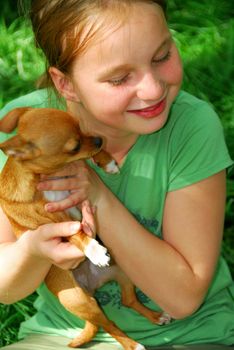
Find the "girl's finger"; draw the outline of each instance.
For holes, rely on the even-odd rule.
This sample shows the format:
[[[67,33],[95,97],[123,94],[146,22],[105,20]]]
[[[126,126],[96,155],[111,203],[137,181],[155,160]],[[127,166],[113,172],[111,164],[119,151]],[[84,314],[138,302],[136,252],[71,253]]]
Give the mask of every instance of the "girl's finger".
[[[77,189],[77,185],[79,181],[79,175],[75,175],[77,176],[69,176],[61,178],[55,179],[57,178],[53,177],[48,178],[44,181],[39,182],[38,186],[37,184],[37,189],[40,190],[51,190],[57,191],[72,190]]]
[[[81,161],[75,161],[67,165],[67,166],[60,170],[48,176],[49,175],[41,175],[41,180],[45,180],[51,178],[51,177],[56,178],[54,177],[72,176],[76,176],[76,175],[80,168],[86,167],[86,165],[84,161],[80,160]]]
[[[82,223],[82,228],[83,228],[85,233],[91,236],[94,236],[96,232],[96,228],[94,214],[93,209],[89,201],[87,200],[86,200],[82,202],[81,206],[82,216],[83,216]]]
[[[46,240],[48,240],[57,237],[67,237],[75,234],[81,230],[81,223],[77,221],[73,221],[71,222],[53,223],[40,226],[39,229],[35,230],[33,234],[38,234]]]
[[[84,253],[79,250],[75,245],[69,243],[61,242],[53,251],[51,255],[51,262],[59,267],[67,269],[67,268],[71,268],[75,265],[77,265],[82,261],[86,258],[85,257]]]
[[[83,252],[75,245],[68,242],[61,242],[57,245],[56,250],[56,254],[57,264],[60,259],[60,263],[62,261],[67,261],[73,259],[79,259],[84,257],[85,256]]]
[[[45,210],[49,212],[52,212],[63,211],[72,207],[76,206],[85,199],[83,197],[80,190],[79,192],[79,190],[70,194],[69,196],[62,200],[57,202],[50,202],[45,205]]]

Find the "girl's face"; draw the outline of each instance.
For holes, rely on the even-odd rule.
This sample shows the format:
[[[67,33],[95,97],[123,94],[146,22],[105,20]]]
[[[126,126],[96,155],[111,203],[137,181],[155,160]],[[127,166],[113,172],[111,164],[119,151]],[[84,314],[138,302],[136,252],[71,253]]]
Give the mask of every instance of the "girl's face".
[[[75,60],[72,68],[71,79],[75,95],[76,111],[80,115],[81,123],[94,130],[104,135],[111,131],[115,134],[147,134],[161,129],[167,120],[170,108],[179,91],[182,79],[182,68],[179,54],[170,34],[162,11],[159,6],[140,3],[135,5],[127,22],[116,30],[111,30],[106,34],[104,39],[89,47],[83,55]]]

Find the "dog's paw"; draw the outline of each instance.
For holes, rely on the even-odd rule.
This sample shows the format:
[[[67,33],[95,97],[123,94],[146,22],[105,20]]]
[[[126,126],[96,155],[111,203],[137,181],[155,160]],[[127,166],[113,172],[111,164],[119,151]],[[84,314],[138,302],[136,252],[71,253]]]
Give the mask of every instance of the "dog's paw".
[[[146,350],[146,349],[143,345],[139,344],[137,344],[134,350]]]
[[[93,238],[85,249],[84,252],[87,258],[95,265],[102,267],[107,266],[109,265],[110,257],[107,252],[107,249],[101,245],[94,239]]]
[[[119,168],[116,162],[114,161],[116,160],[112,160],[106,165],[105,166],[105,171],[108,173],[115,174],[119,173]]]
[[[168,313],[164,312],[162,312],[161,316],[160,314],[159,323],[157,324],[161,325],[168,324],[170,323],[172,319],[170,315]]]

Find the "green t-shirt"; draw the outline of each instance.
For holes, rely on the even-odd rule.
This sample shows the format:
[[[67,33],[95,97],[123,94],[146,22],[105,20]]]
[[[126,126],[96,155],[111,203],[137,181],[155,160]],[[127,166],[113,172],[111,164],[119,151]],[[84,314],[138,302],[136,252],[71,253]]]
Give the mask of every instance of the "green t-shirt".
[[[221,124],[219,119],[211,107],[206,103],[182,91],[173,104],[168,121],[162,129],[152,134],[139,136],[138,140],[129,152],[119,174],[107,174],[101,169],[89,162],[105,183],[142,225],[146,227],[153,234],[162,238],[161,231],[164,203],[167,192],[179,189],[208,177],[232,165],[225,143]],[[226,262],[220,257],[216,273],[205,300],[197,312],[182,320],[174,320],[169,325],[158,326],[151,323],[132,309],[122,306],[120,290],[116,282],[110,282],[100,288],[96,292],[96,298],[109,319],[113,320],[117,325],[131,337],[144,345],[153,346],[171,344],[218,343],[229,345],[234,343],[234,285]],[[22,324],[19,336],[23,337],[30,333],[44,333],[62,335],[72,338],[83,328],[84,322],[68,312],[48,290],[43,283],[38,290],[39,296],[35,303],[37,312],[33,317]],[[7,105],[1,112],[0,116],[18,106],[27,105],[35,107],[55,106],[55,97],[48,102],[47,90],[41,90],[18,99]],[[143,292],[136,288],[136,292],[140,301],[150,308],[158,310],[158,306],[146,296]],[[94,340],[116,343],[114,339],[100,329]],[[0,135],[0,141],[4,135]],[[151,277],[158,279],[156,275]]]

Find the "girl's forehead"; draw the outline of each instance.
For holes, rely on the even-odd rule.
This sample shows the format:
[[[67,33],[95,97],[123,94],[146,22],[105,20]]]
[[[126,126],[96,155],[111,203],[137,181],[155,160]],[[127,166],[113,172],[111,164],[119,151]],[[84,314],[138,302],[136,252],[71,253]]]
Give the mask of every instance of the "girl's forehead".
[[[130,3],[128,7],[125,6],[122,10],[115,12],[111,9],[107,9],[106,11],[98,12],[94,13],[87,18],[86,24],[83,28],[81,35],[81,43],[83,39],[86,42],[87,38],[90,43],[86,48],[92,47],[103,42],[110,37],[114,37],[113,38],[121,32],[125,35],[129,37],[132,31],[140,30],[140,29],[145,22],[145,18],[149,19],[150,16],[152,21],[164,22],[164,25],[166,25],[165,17],[162,8],[158,5],[146,2],[137,2],[135,3]]]
[[[96,63],[100,62],[105,63],[105,61],[109,62],[110,60],[118,61],[121,57],[128,56],[130,52],[132,55],[137,54],[137,55],[144,54],[144,51],[150,49],[153,44],[152,50],[160,46],[163,40],[168,36],[169,32],[163,12],[160,8],[153,5],[148,5],[144,10],[144,16],[142,16],[142,8],[140,12],[138,8],[133,8],[130,15],[127,20],[121,21],[116,20],[109,23],[108,18],[104,23],[100,24],[100,28],[96,39],[88,46],[86,51],[78,60],[89,62],[91,60],[95,60]]]
[[[163,17],[165,20],[165,15],[162,9],[159,5],[150,3],[148,2],[137,2],[135,3],[131,3],[127,9],[123,12],[119,12],[117,16],[115,12],[112,12],[112,22],[118,22],[120,26],[121,25],[127,24],[133,22],[137,25],[142,22],[140,20],[144,17],[153,17],[157,21],[159,17]],[[108,21],[109,15],[109,14],[108,14],[107,19]]]

